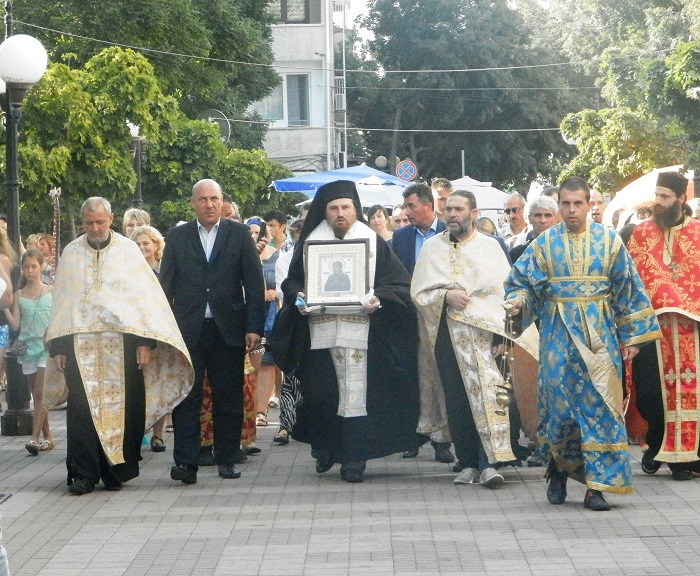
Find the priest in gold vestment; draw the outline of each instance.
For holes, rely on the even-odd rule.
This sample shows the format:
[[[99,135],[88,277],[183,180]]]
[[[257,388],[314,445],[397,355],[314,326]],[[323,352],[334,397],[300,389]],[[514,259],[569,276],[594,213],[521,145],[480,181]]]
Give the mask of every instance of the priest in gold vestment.
[[[462,471],[454,484],[478,484],[493,489],[505,481],[498,469],[500,464],[516,460],[513,450],[508,410],[500,411],[495,396],[504,383],[501,369],[504,339],[503,283],[511,268],[498,242],[474,229],[473,222],[478,214],[475,196],[469,191],[457,190],[448,197],[446,207],[447,230],[425,242],[417,260],[411,283],[411,295],[418,312],[420,341],[419,350],[419,371],[421,398],[421,411],[418,432],[428,434],[448,425]],[[534,356],[538,353],[535,327],[520,343]],[[530,336],[529,345],[524,342]]]
[[[141,443],[144,432],[185,397],[192,386],[193,372],[189,356],[173,315],[158,281],[134,242],[109,230],[113,217],[109,203],[102,198],[94,197],[85,201],[81,213],[86,233],[66,246],[57,269],[53,293],[53,306],[46,339],[53,362],[47,362],[43,400],[49,409],[67,396],[67,462],[69,491],[76,496],[90,492],[101,479],[108,490],[119,490],[124,482],[138,476]]]

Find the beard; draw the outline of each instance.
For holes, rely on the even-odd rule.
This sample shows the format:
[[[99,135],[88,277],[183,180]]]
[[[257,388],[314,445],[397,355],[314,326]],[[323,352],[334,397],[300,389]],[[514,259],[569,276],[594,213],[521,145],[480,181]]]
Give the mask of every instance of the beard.
[[[654,206],[652,218],[656,225],[663,229],[667,229],[672,227],[678,223],[681,218],[682,212],[682,205],[675,203],[669,207],[665,207],[658,205]]]
[[[456,220],[450,220],[447,224],[450,234],[458,238],[462,238],[470,234],[472,229],[472,220],[468,218],[462,221]]]

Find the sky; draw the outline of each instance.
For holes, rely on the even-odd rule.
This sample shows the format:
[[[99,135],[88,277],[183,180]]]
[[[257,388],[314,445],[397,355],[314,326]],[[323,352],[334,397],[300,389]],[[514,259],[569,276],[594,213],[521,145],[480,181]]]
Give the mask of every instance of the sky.
[[[351,26],[357,16],[366,12],[366,8],[367,0],[350,0],[350,7],[347,12],[348,20],[348,25]]]

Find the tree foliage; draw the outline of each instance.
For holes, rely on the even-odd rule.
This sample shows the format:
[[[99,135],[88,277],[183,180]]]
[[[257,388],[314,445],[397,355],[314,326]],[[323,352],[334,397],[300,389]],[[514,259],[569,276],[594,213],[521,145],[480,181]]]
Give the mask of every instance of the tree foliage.
[[[693,66],[695,47],[685,41],[692,23],[688,14],[698,14],[698,0],[593,0],[583,3],[566,0],[553,0],[550,4],[550,15],[562,31],[558,41],[569,58],[581,61],[584,69],[594,76],[603,98],[602,105],[565,117],[561,128],[576,142],[577,154],[563,170],[562,176],[576,174],[588,178],[602,190],[616,191],[631,180],[656,167],[695,162],[697,143],[700,139],[700,125],[697,119],[697,103],[693,101],[693,82],[697,80]]]
[[[368,65],[392,72],[373,76],[351,74],[349,84],[358,88],[348,89],[350,117],[355,126],[369,129],[365,134],[369,151],[373,155],[410,157],[417,163],[421,177],[445,176],[454,178],[460,176],[460,150],[466,150],[466,173],[478,179],[524,186],[527,180],[548,169],[550,155],[565,152],[558,131],[528,131],[532,128],[556,128],[565,112],[576,110],[569,98],[565,82],[546,68],[501,69],[552,62],[555,55],[533,47],[520,15],[504,1],[466,3],[455,0],[420,2],[413,0],[375,0],[369,3],[369,13],[363,24],[375,35],[368,45],[368,54],[374,62]],[[438,130],[491,130],[495,132],[434,133]],[[468,72],[452,72],[466,68],[481,70]],[[374,131],[370,128],[384,128],[387,132]]]
[[[577,145],[578,153],[562,172],[561,178],[576,175],[585,175],[592,185],[600,190],[611,190],[618,189],[637,177],[657,167],[677,164],[687,150],[684,139],[670,137],[667,132],[659,129],[654,119],[629,108],[618,107],[599,110],[587,110],[567,116],[562,123],[564,133],[574,135]]]
[[[185,114],[193,118],[200,112],[213,108],[221,109],[229,118],[243,118],[250,103],[263,98],[279,81],[279,77],[268,65],[272,62],[270,18],[266,10],[269,0],[142,0],[135,2],[124,0],[65,0],[61,2],[30,2],[25,0],[13,3],[17,31],[34,35],[46,46],[54,62],[65,61],[80,67],[111,43],[127,46],[149,48],[144,54],[152,64],[162,91],[176,98]],[[260,147],[264,133],[259,125],[237,123],[232,132],[232,146],[250,145]]]
[[[190,120],[182,113],[175,99],[164,94],[147,59],[134,51],[111,47],[95,55],[82,66],[75,68],[62,64],[51,64],[43,78],[28,94],[24,107],[19,153],[22,182],[21,207],[22,229],[27,232],[46,231],[51,220],[51,203],[46,195],[52,186],[61,186],[66,238],[75,237],[78,207],[86,197],[98,195],[109,198],[117,215],[127,207],[133,197],[136,181],[131,149],[132,139],[126,120],[140,127],[140,134],[148,140],[149,148],[142,171],[145,205],[152,213],[154,224],[164,229],[190,214],[188,200],[193,182],[204,177],[216,178],[235,199],[244,203],[269,202],[267,186],[273,178],[288,175],[287,171],[269,160],[262,150],[238,150],[229,148],[220,141],[217,127],[205,121]]]

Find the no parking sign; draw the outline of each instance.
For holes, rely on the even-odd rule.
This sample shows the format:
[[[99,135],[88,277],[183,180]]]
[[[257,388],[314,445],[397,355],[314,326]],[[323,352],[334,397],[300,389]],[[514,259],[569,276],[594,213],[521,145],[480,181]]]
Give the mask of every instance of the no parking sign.
[[[396,176],[404,180],[410,181],[414,179],[417,175],[417,168],[415,164],[410,160],[403,160],[397,164],[396,169]]]

